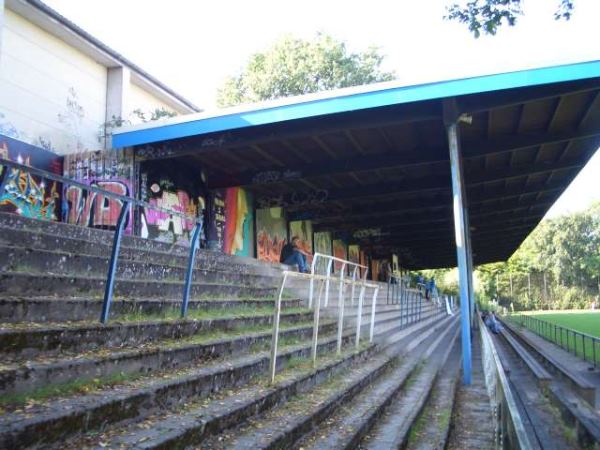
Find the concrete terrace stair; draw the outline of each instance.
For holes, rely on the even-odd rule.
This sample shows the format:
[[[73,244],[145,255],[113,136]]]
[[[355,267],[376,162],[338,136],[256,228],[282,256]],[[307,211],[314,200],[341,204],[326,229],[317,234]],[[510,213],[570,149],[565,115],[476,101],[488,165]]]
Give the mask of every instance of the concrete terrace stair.
[[[410,358],[413,370],[421,359],[430,357],[435,368],[444,362],[435,351],[420,355],[421,350],[437,348],[444,337],[454,336],[455,320],[431,302],[427,302],[412,298],[401,306],[386,304],[386,287],[382,282],[376,305],[374,343],[368,343],[373,295],[367,291],[361,317],[361,346],[354,348],[358,304],[346,301],[341,355],[335,355],[338,316],[336,282],[331,283],[329,307],[322,309],[316,369],[309,364],[314,313],[305,307],[307,283],[291,283],[283,298],[276,381],[273,386],[267,382],[274,302],[286,266],[199,250],[197,256],[188,319],[178,317],[189,248],[125,236],[120,254],[111,320],[105,326],[98,323],[113,232],[0,214],[0,410],[0,448],[174,448],[228,441],[231,430],[285,410],[297,396],[306,396],[340,378],[354,380],[329,397],[328,406],[290,434],[282,433],[280,442],[298,442],[308,436],[316,422],[335,413],[338,406],[369,388],[369,382],[396,385],[396,394],[404,388],[401,380],[391,378],[401,358]]]

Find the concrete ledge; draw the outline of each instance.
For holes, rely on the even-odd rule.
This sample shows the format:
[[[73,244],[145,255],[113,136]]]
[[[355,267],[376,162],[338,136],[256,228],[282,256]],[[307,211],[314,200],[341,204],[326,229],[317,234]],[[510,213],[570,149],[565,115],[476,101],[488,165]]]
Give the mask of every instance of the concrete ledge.
[[[202,398],[219,391],[244,385],[253,377],[267,372],[269,364],[269,354],[263,353],[253,356],[243,357],[194,370],[186,374],[179,374],[168,379],[150,379],[132,386],[113,388],[95,393],[54,400],[30,409],[26,412],[6,413],[0,417],[0,448],[19,448],[62,441],[72,435],[104,427],[108,424],[141,419],[148,416],[160,408],[176,407],[192,398]],[[281,353],[278,357],[278,368],[283,367],[292,357],[307,357],[311,350],[311,346],[300,346]],[[319,351],[330,351],[335,348],[336,339],[328,339],[320,342]]]
[[[29,363],[14,369],[0,370],[0,395],[28,392],[37,388],[80,380],[106,377],[115,373],[149,373],[161,370],[181,368],[228,355],[239,355],[248,353],[254,344],[269,344],[271,340],[271,331],[262,333],[252,333],[244,336],[214,340],[203,343],[178,345],[174,343],[168,346],[158,343],[156,347],[135,349],[115,349],[107,355],[104,351],[100,356],[77,356],[49,363]],[[312,326],[287,329],[280,332],[280,336],[308,339],[312,336]],[[336,323],[320,325],[320,332],[327,336],[336,330]]]
[[[109,256],[99,256],[59,251],[33,250],[20,248],[0,246],[0,272],[9,272],[43,274],[49,273],[54,275],[91,277],[95,276],[106,278],[109,261]],[[152,258],[152,262],[128,260],[120,257],[117,266],[117,276],[121,279],[160,281],[183,281],[187,271],[186,261],[156,263]],[[207,283],[220,283],[245,284],[257,287],[278,287],[281,282],[281,275],[260,275],[229,267],[209,268],[200,267],[196,265],[193,276],[195,280]]]
[[[106,277],[95,277],[71,276],[14,272],[5,272],[0,275],[0,296],[46,296],[50,293],[63,296],[103,295],[106,281]],[[183,282],[174,281],[134,280],[116,279],[114,291],[115,296],[131,298],[150,298],[181,297],[183,292]],[[277,291],[277,287],[256,287],[228,284],[218,284],[194,282],[191,288],[191,296],[196,298],[201,296],[212,297],[225,296],[254,298],[273,297]]]
[[[79,299],[43,298],[6,298],[0,300],[0,321],[5,323],[26,322],[58,322],[67,319],[74,321],[83,320],[98,320],[102,307],[102,299],[83,298]],[[111,314],[117,321],[119,315],[136,313],[145,314],[160,314],[180,309],[181,299],[135,299],[133,300],[119,300],[114,302],[111,309]],[[266,307],[273,306],[275,300],[271,299],[216,299],[212,300],[189,300],[189,310],[221,310],[242,307]],[[298,299],[284,299],[282,303],[282,309],[293,308],[302,306],[302,301]]]
[[[521,342],[544,362],[546,366],[556,375],[560,376],[560,378],[570,384],[581,397],[585,400],[593,407],[597,408],[597,395],[595,387],[577,375],[572,373],[562,364],[543,350],[537,346],[521,333],[511,324],[506,321],[502,321],[503,326],[508,330]]]
[[[232,330],[237,328],[260,325],[268,325],[272,323],[273,314],[255,316],[222,318],[199,320],[173,320],[142,322],[98,324],[94,325],[72,325],[19,329],[8,329],[0,330],[0,351],[6,354],[11,354],[27,356],[45,352],[66,350],[81,351],[107,346],[132,345],[162,339],[177,339],[198,334],[202,332],[213,330]],[[282,313],[282,321],[289,323],[311,320],[313,313]]]

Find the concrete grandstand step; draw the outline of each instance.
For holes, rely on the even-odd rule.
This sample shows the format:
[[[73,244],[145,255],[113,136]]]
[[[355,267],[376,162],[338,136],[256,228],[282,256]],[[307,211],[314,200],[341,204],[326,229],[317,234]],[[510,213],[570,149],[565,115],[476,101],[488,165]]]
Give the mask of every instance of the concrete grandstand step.
[[[347,350],[339,357],[326,357],[320,358],[316,369],[301,367],[288,368],[278,376],[274,385],[268,385],[264,381],[258,380],[240,388],[209,397],[198,402],[193,402],[176,411],[166,411],[152,416],[140,423],[135,423],[126,428],[108,428],[98,435],[84,436],[65,443],[67,449],[92,448],[126,448],[130,449],[171,448],[183,448],[201,443],[215,434],[220,433],[258,414],[265,412],[290,398],[301,394],[322,383],[357,364],[362,363],[376,351],[373,345],[360,350]]]
[[[507,321],[502,321],[504,326],[528,351],[532,352],[533,356],[540,362],[544,364],[545,368],[554,376],[559,378],[570,385],[571,388],[594,408],[600,409],[600,383],[591,381],[581,369],[577,370],[584,365],[579,358],[575,357],[558,346],[545,340],[533,333],[525,329],[520,330],[514,325]]]
[[[434,340],[426,342],[407,355],[402,362],[383,377],[336,411],[328,420],[318,427],[299,444],[303,447],[313,449],[329,448],[334,449],[363,447],[368,448],[400,448],[406,441],[409,429],[428,396],[432,385],[440,367],[444,363],[457,336],[456,320],[452,320],[450,324],[436,336]],[[364,439],[368,433],[369,439]]]
[[[113,232],[105,230],[76,226],[63,223],[35,220],[13,214],[0,212],[0,243],[7,245],[19,245],[23,247],[35,249],[58,250],[67,252],[100,255],[109,255],[112,242]],[[126,259],[147,258],[149,254],[153,255],[152,261],[159,263],[166,261],[182,261],[187,260],[189,249],[182,245],[176,245],[130,236],[124,236],[122,242],[121,257]],[[253,269],[273,274],[288,268],[288,266],[262,262],[253,258],[227,255],[216,252],[202,250],[197,253],[197,263],[199,267],[229,266],[233,270],[244,269]],[[167,258],[163,261],[156,258]]]
[[[406,448],[418,450],[445,449],[447,443],[457,386],[460,381],[460,372],[462,357],[460,348],[455,348],[450,353],[434,384],[429,398],[425,406],[411,428]],[[458,347],[460,343],[456,342],[454,347]]]
[[[72,276],[15,272],[1,272],[0,277],[0,295],[4,297],[11,296],[39,296],[57,295],[64,296],[100,295],[104,292],[106,281],[106,276]],[[146,298],[150,297],[159,298],[178,297],[182,295],[184,283],[180,281],[128,280],[118,278],[115,282],[114,294],[117,298],[121,297],[130,298]],[[191,291],[191,298],[224,296],[241,297],[273,297],[277,291],[277,287],[256,287],[245,285],[237,285],[230,283],[205,283],[197,281],[192,284]]]
[[[0,298],[0,323],[29,322],[56,322],[68,320],[75,321],[92,320],[98,320],[102,307],[102,298],[67,298],[45,297],[29,297],[27,298]],[[181,306],[181,299],[176,297],[172,299],[120,299],[112,303],[111,316],[118,321],[120,316],[136,314],[143,315],[164,315],[179,311]],[[216,298],[214,299],[198,300],[190,299],[188,307],[190,311],[200,310],[207,311],[221,311],[226,309],[247,308],[260,308],[270,307],[275,303],[273,298],[252,298],[240,299]],[[282,299],[282,309],[301,307],[303,301],[299,299]]]
[[[272,333],[271,325],[259,327],[250,327],[216,333],[202,333],[184,338],[161,340],[156,340],[134,346],[104,347],[86,352],[68,352],[62,351],[53,357],[43,354],[35,358],[9,358],[5,356],[0,367],[0,395],[14,394],[28,392],[44,387],[78,381],[109,377],[114,374],[144,374],[169,369],[178,369],[228,355],[239,355],[244,354],[255,348],[269,348]],[[312,337],[313,327],[311,322],[300,324],[283,322],[280,337],[283,342],[307,340]],[[319,334],[329,335],[335,331],[338,325],[333,322],[320,324]]]
[[[99,323],[79,322],[56,324],[41,324],[21,323],[6,325],[0,329],[0,351],[5,354],[35,355],[41,352],[59,352],[67,350],[80,351],[106,346],[143,343],[159,339],[174,339],[214,330],[233,330],[237,328],[272,324],[273,312],[266,310],[248,310],[245,314],[236,312],[226,315],[215,316],[202,319],[167,319],[146,321],[140,320],[133,320],[129,322],[113,322],[105,325]],[[292,323],[312,320],[312,313],[305,310],[282,312],[282,322]]]
[[[292,448],[310,431],[324,422],[337,408],[353,399],[369,385],[392,371],[398,362],[398,357],[407,354],[429,339],[433,340],[432,335],[439,329],[446,328],[447,320],[438,321],[437,326],[431,326],[414,328],[412,333],[407,331],[403,339],[389,346],[382,352],[365,363],[345,371],[343,375],[338,376],[302,395],[292,399],[282,406],[254,419],[247,425],[229,432],[225,435],[213,438],[203,446],[207,448],[229,449],[262,448]]]
[[[269,364],[269,356],[265,351],[254,354],[232,358],[228,357],[222,358],[196,368],[166,371],[104,388],[85,394],[64,396],[35,404],[25,410],[15,409],[4,413],[0,418],[0,448],[12,448],[42,445],[47,447],[60,442],[74,434],[99,429],[110,423],[115,424],[143,419],[163,409],[180,407],[191,400],[196,400],[224,390],[243,386],[252,378],[258,375],[265,375]],[[297,345],[282,350],[277,359],[279,370],[293,358],[309,356],[311,345]],[[319,341],[319,351],[331,352],[335,348],[336,338],[324,338]]]
[[[0,246],[0,272],[20,272],[36,274],[47,274],[78,276],[92,276],[97,275],[105,277],[108,269],[109,259],[108,255],[99,256],[77,253],[70,253],[59,251],[33,250],[10,246]],[[125,260],[121,258],[117,265],[117,277],[121,279],[179,281],[183,280],[187,272],[186,262],[180,261],[158,264],[150,260]],[[278,286],[281,282],[281,274],[265,275],[261,274],[237,272],[227,267],[218,269],[196,268],[193,274],[193,279],[207,283],[221,283],[246,284],[261,287],[269,287]]]

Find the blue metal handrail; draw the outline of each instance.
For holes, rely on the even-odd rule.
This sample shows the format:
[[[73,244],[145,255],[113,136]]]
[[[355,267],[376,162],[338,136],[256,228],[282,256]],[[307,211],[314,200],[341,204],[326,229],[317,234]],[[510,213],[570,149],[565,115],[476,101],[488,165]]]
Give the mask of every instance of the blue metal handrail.
[[[113,297],[115,277],[123,230],[129,207],[133,206],[146,208],[183,218],[187,221],[196,223],[190,241],[190,250],[186,273],[182,301],[181,314],[184,318],[187,314],[196,252],[203,224],[201,217],[192,216],[173,210],[154,205],[147,202],[111,192],[94,186],[87,185],[83,183],[36,168],[5,159],[0,157],[0,167],[2,171],[0,182],[0,197],[4,191],[9,177],[9,169],[26,172],[33,175],[60,183],[66,186],[74,186],[121,202],[121,208],[114,235],[108,270],[100,322],[105,324],[108,320]]]

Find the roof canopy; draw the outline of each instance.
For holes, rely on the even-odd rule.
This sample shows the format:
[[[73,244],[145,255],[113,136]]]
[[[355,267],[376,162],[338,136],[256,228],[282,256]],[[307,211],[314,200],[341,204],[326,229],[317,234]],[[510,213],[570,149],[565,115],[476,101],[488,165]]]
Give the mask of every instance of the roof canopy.
[[[455,99],[459,112],[469,117],[461,126],[461,141],[475,264],[507,259],[535,226],[600,145],[600,61],[582,63],[412,86],[385,83],[222,111],[220,115],[190,115],[155,124],[116,131],[112,141],[115,147],[136,146],[136,154],[142,157],[177,157],[200,162],[207,170],[210,187],[245,186],[256,194],[258,206],[285,206],[291,218],[313,219],[315,231],[328,230],[372,249],[374,255],[400,254],[405,267],[428,268],[456,265],[449,158],[443,113],[444,102]]]

